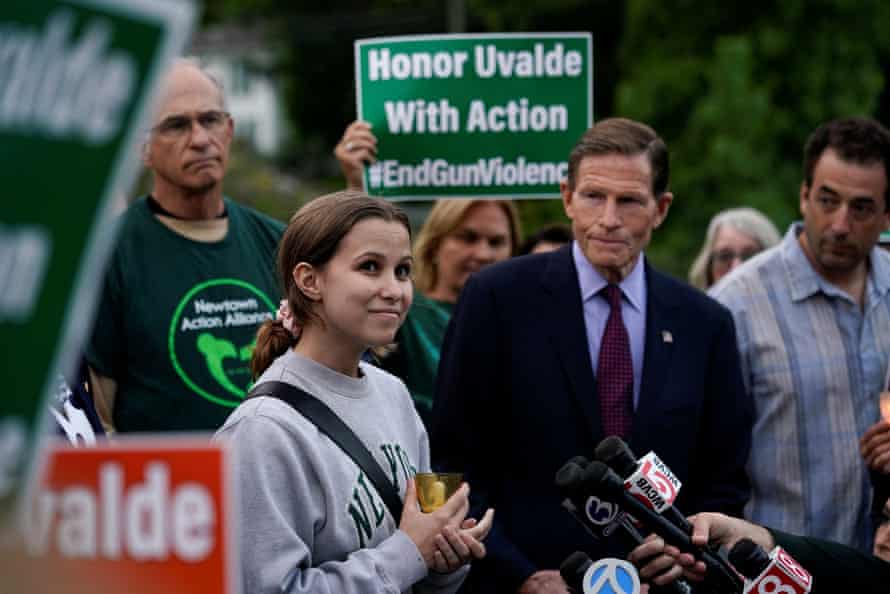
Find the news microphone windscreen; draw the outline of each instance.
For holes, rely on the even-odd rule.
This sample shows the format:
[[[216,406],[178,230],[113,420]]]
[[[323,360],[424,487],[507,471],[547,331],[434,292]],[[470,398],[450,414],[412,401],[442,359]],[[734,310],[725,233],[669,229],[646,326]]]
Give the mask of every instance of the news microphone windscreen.
[[[555,478],[555,483],[562,493],[568,495],[573,495],[583,486],[582,477],[584,470],[576,463],[570,460],[561,467],[557,472]]]
[[[739,572],[749,579],[755,579],[769,565],[770,561],[769,556],[765,550],[751,540],[744,537],[736,543],[729,552],[729,561]]]
[[[594,454],[597,460],[604,462],[619,474],[622,478],[626,478],[634,472],[637,464],[637,460],[633,453],[627,445],[620,437],[614,436],[609,436],[600,442],[595,449]]]
[[[580,571],[585,571],[592,561],[588,555],[581,551],[575,551],[560,564],[560,573],[567,572],[574,573]]]
[[[560,564],[559,571],[561,576],[568,586],[574,591],[580,592],[583,581],[583,577],[588,568],[592,565],[592,561],[588,555],[580,551],[575,551]]]
[[[578,455],[569,459],[565,464],[572,463],[576,464],[582,469],[586,468],[590,461],[586,457]]]
[[[592,461],[583,472],[583,484],[590,488],[597,490],[601,489],[605,492],[613,496],[622,494],[624,491],[623,482],[608,466],[601,462],[597,461]]]

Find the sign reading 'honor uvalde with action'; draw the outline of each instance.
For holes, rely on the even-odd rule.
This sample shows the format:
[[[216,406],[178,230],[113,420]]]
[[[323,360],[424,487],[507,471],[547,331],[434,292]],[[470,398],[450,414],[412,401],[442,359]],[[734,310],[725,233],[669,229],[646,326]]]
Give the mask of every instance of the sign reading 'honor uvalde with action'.
[[[358,118],[369,122],[378,140],[378,161],[365,171],[365,186],[369,193],[395,199],[453,196],[508,197],[558,197],[558,182],[567,175],[567,156],[575,141],[592,124],[592,38],[587,33],[555,33],[547,34],[449,35],[369,39],[355,42]]]

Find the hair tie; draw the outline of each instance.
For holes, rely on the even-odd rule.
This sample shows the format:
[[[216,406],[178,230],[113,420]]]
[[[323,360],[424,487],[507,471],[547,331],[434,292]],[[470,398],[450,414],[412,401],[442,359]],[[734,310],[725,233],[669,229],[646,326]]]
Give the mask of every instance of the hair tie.
[[[292,312],[286,299],[281,299],[276,315],[276,321],[281,322],[282,326],[291,334],[294,339],[299,338],[301,332]]]

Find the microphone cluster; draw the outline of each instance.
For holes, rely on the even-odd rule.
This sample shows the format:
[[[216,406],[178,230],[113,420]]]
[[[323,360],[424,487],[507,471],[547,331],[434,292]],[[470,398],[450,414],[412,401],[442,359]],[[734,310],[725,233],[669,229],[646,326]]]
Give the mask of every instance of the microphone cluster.
[[[594,462],[578,455],[570,460],[556,473],[556,484],[564,497],[562,505],[598,540],[608,539],[612,545],[626,555],[643,541],[647,533],[656,533],[667,543],[703,562],[706,568],[704,581],[693,586],[682,578],[656,590],[668,594],[687,594],[691,592],[716,594],[806,594],[812,588],[812,577],[779,547],[768,554],[754,542],[743,540],[737,543],[727,558],[714,548],[695,545],[691,540],[692,526],[683,514],[673,506],[682,483],[655,454],[650,452],[638,460],[620,438],[613,436],[605,439],[596,448]],[[567,584],[577,592],[594,593],[583,580],[591,561],[586,554],[577,551],[562,564],[561,573]]]

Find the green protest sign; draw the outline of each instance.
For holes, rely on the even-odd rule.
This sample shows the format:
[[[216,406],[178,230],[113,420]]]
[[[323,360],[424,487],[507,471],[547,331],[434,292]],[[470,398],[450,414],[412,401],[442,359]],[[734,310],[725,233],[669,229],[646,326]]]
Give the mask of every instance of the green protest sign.
[[[558,183],[567,173],[567,156],[572,146],[592,122],[592,37],[586,33],[551,33],[543,34],[447,35],[368,39],[355,42],[358,117],[369,122],[378,140],[378,161],[365,171],[365,188],[372,194],[395,199],[427,199],[452,196],[504,197],[558,197]]]
[[[56,390],[59,374],[74,369],[92,320],[95,298],[103,277],[103,269],[114,238],[112,204],[126,194],[138,171],[138,144],[145,132],[151,97],[156,93],[160,71],[184,46],[196,16],[193,4],[175,0],[33,0],[0,4],[0,186],[3,192],[0,210],[0,339],[4,359],[0,374],[3,396],[0,400],[0,526],[6,518],[24,482],[46,414],[45,399]]]

